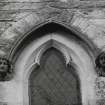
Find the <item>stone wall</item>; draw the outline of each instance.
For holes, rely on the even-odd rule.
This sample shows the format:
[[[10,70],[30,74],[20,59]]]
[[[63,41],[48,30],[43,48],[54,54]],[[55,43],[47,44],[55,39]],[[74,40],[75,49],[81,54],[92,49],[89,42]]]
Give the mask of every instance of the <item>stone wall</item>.
[[[85,35],[91,39],[97,46],[99,48],[103,49],[103,48],[105,44],[105,36],[104,38],[105,32],[104,34],[105,28],[104,30],[105,24],[104,25],[105,19],[105,13],[104,4],[105,4],[104,0],[97,1],[97,2],[93,0],[94,1],[87,0],[89,1],[81,0],[83,1],[75,0],[48,0],[39,0],[35,1],[29,0],[20,0],[22,1],[14,0],[16,1],[8,0],[8,2],[4,0],[0,1],[0,37],[0,43],[1,49],[0,51],[1,55],[5,55],[5,52],[9,50],[16,39],[27,32],[38,24],[45,21],[54,19],[55,21],[56,19],[58,20],[66,23],[70,25],[80,31]]]
[[[31,30],[36,26],[46,21],[50,21],[54,20],[59,21],[71,26],[78,31],[91,40],[96,46],[100,51],[105,51],[105,1],[103,0],[55,0],[8,0],[0,0],[0,56],[5,58],[9,57],[10,52],[16,41]],[[97,100],[97,105],[105,105],[105,99],[104,101],[105,93],[105,77],[98,76],[96,79],[95,83],[96,95],[98,102]],[[6,90],[7,93],[9,89],[6,87],[10,86],[10,90],[16,86],[13,80],[8,82],[1,82],[0,85],[0,101],[1,101],[0,105],[6,105],[6,101],[11,101],[11,100],[4,98],[7,100],[2,99],[2,96],[6,93],[2,93],[2,90]],[[12,91],[11,94],[15,94],[15,91],[19,90],[16,87],[14,92]]]

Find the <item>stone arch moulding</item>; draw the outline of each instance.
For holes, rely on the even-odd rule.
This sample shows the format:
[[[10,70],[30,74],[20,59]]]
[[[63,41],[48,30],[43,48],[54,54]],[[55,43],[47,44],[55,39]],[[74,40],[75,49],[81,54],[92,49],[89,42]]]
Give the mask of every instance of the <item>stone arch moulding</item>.
[[[33,52],[33,54],[29,57],[28,61],[29,63],[31,59],[31,62],[32,61],[32,60],[33,58],[33,62],[34,63],[30,62],[32,63],[28,65],[28,62],[27,65],[26,63],[27,66],[24,68],[28,71],[25,72],[25,76],[24,80],[27,80],[28,77],[28,81],[29,81],[29,79],[33,71],[37,71],[36,72],[38,71],[37,68],[40,68],[40,63],[44,53],[51,48],[53,48],[59,51],[62,55],[64,59],[65,64],[64,62],[64,64],[68,67],[67,68],[73,67],[77,69],[78,68],[79,70],[78,65],[75,64],[72,58],[72,54],[74,54],[76,56],[75,52],[70,49],[65,45],[57,40],[58,39],[56,33],[54,36],[52,33],[51,37],[52,36],[51,38],[50,35],[48,36],[50,37],[49,40],[36,49],[38,51]],[[82,104],[81,100],[82,100],[81,98],[80,85],[79,81],[80,83],[80,79],[78,77],[78,73],[76,70],[72,72],[74,73],[76,77],[74,78],[76,78],[78,82],[78,86],[79,96],[80,94],[79,99],[80,103],[78,104],[82,105],[81,102]],[[27,94],[28,94],[29,94],[28,96],[30,96],[30,90],[30,88],[24,91],[29,91],[29,92],[26,94],[25,94],[25,98],[22,100],[26,99],[29,100],[30,98],[27,99],[26,95],[27,97]],[[24,105],[28,103],[30,103],[30,101],[26,103],[26,102],[24,102],[25,104]],[[27,87],[26,83],[24,87]],[[47,35],[46,39],[48,37]],[[27,85],[30,86],[30,85],[31,84]],[[31,82],[29,82],[27,82],[29,83]],[[32,104],[28,104],[30,105]]]
[[[37,39],[37,38],[42,36],[38,35],[37,34],[37,33],[39,29],[42,30],[44,30],[42,29],[46,27],[48,28],[47,32],[48,30],[55,31],[56,29],[56,28],[60,30],[60,29],[62,30],[66,30],[64,31],[67,35],[68,34],[70,35],[67,37],[71,37],[71,36],[75,37],[75,38],[79,43],[80,44],[86,49],[89,54],[93,59],[93,63],[95,60],[95,59],[99,52],[99,48],[98,50],[97,48],[94,44],[86,35],[82,34],[83,33],[76,30],[78,29],[76,29],[69,24],[70,23],[65,23],[61,21],[51,19],[46,21],[45,21],[39,24],[35,25],[32,29],[28,31],[28,33],[19,35],[14,38],[14,44],[12,44],[8,53],[5,58],[3,57],[1,57],[1,59],[3,58],[8,61],[9,61],[12,68],[9,68],[9,71],[12,71],[11,73],[9,72],[9,78],[13,77],[10,75],[13,75],[13,71],[15,71],[13,70],[16,59],[17,57],[18,59],[18,55],[22,52],[22,49],[26,48],[24,47],[28,45],[28,42],[32,42],[30,41]],[[11,80],[9,79],[3,79],[5,78],[1,79],[2,80],[6,81],[7,80]],[[10,34],[16,34],[12,32],[14,32],[15,31],[10,31],[13,33]],[[15,25],[14,28],[12,29],[15,29]],[[53,27],[53,28],[51,27],[52,25]]]
[[[40,65],[40,59],[42,55],[45,51],[51,47],[55,47],[57,49],[64,55],[66,63],[69,64],[69,63],[75,65],[76,71],[78,75],[80,80],[81,90],[82,104],[84,105],[88,105],[89,103],[93,105],[95,105],[95,97],[94,86],[94,82],[96,77],[96,73],[95,72],[93,63],[91,58],[87,52],[76,42],[71,39],[69,39],[63,34],[54,33],[50,33],[48,34],[43,36],[34,41],[28,45],[27,46],[22,52],[18,58],[15,64],[15,75],[14,79],[18,81],[19,81],[17,85],[17,86],[21,87],[21,94],[18,94],[18,97],[22,97],[24,99],[20,100],[22,104],[23,105],[29,105],[28,88],[28,79],[33,69],[37,67],[37,65]],[[22,96],[19,96],[20,95]]]
[[[82,101],[83,105],[88,105],[88,103],[92,103],[90,104],[95,105],[94,103],[96,99],[95,100],[94,86],[94,82],[96,77],[96,73],[94,69],[94,61],[95,57],[97,54],[97,49],[95,45],[84,35],[77,31],[73,28],[65,23],[53,21],[48,21],[46,22],[45,22],[36,26],[28,33],[23,35],[23,36],[18,38],[16,41],[16,42],[11,49],[9,56],[8,54],[8,59],[13,62],[14,62],[14,69],[15,75],[11,81],[10,82],[13,80],[15,82],[16,88],[11,88],[13,89],[9,92],[13,91],[15,94],[9,97],[9,99],[13,100],[13,98],[16,102],[17,103],[22,103],[19,105],[29,105],[28,98],[28,77],[30,73],[33,68],[37,67],[37,63],[36,66],[34,60],[36,59],[32,60],[29,59],[34,58],[36,57],[33,55],[37,52],[40,52],[36,54],[39,56],[39,58],[36,60],[38,64],[38,62],[41,54],[42,56],[44,50],[42,49],[49,49],[46,47],[53,45],[54,48],[55,46],[54,44],[58,45],[61,48],[57,50],[59,50],[62,52],[66,52],[62,54],[65,56],[67,65],[69,62],[67,61],[71,61],[70,63],[74,65],[75,65],[78,74],[80,79],[81,89],[81,93]],[[51,26],[52,26],[56,29],[64,30],[63,33],[56,32],[54,31],[56,30],[52,30]],[[51,33],[48,32],[48,29],[47,32],[49,33],[45,33],[42,30],[46,29],[46,26],[50,31],[51,29]],[[43,34],[40,35],[39,32],[42,32]],[[24,65],[28,65],[29,68],[28,68]],[[27,61],[30,60],[30,62],[29,64]],[[8,92],[8,94],[11,94],[11,93]],[[18,96],[18,101],[17,99]],[[28,51],[27,49],[28,47]],[[8,99],[8,95],[7,96]]]
[[[66,66],[71,65],[75,65],[76,66],[73,62],[73,60],[70,54],[70,49],[69,51],[68,47],[57,41],[53,39],[54,38],[49,36],[51,35],[48,36],[45,38],[49,37],[49,40],[43,44],[38,48],[34,51],[33,52],[30,57],[29,56],[28,62],[30,62],[32,63],[28,65],[27,63],[26,70],[31,70],[29,69],[33,70],[30,68],[33,68],[33,66],[40,66],[41,56],[42,58],[43,53],[47,51],[48,49],[53,48],[54,48],[61,52],[65,60],[65,62]],[[25,72],[29,75],[25,75],[28,77],[30,76],[30,73],[33,71],[29,71],[28,74],[27,71]],[[71,48],[72,54],[73,52]]]
[[[50,26],[51,29],[51,25],[53,26],[59,27],[60,30],[60,27],[65,29],[67,32],[67,33],[71,32],[76,38],[77,36],[77,40],[80,40],[85,46],[87,50],[88,48],[87,52],[90,52],[91,51],[93,56],[96,57],[98,54],[99,50],[96,46],[87,36],[88,35],[85,35],[81,32],[77,30],[77,29],[73,27],[69,24],[62,22],[63,21],[53,20],[52,19],[47,21],[46,21],[39,24],[35,25],[36,26],[32,28],[31,31],[30,31],[23,35],[18,36],[17,39],[16,38],[13,46],[12,46],[10,51],[8,55],[7,54],[7,59],[9,59],[9,60],[14,62],[14,58],[16,57],[16,54],[19,55],[16,53],[20,51],[21,47],[23,47],[23,45],[27,44],[27,41],[32,40],[28,37],[31,37],[33,33],[34,33],[41,28],[43,29],[43,27]],[[40,36],[34,35],[33,39],[34,37],[34,39],[39,37]],[[52,29],[56,29],[57,28],[53,27]]]

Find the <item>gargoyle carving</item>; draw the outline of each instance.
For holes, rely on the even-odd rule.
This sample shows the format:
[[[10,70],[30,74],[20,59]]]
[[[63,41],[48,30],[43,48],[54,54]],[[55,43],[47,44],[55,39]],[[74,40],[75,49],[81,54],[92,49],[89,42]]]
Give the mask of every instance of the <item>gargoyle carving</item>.
[[[10,61],[3,57],[0,57],[0,81],[7,81],[11,79],[13,70],[12,71],[12,66],[10,62]]]
[[[100,53],[98,57],[97,57],[95,62],[96,64],[96,70],[99,76],[101,76],[105,77],[105,52],[101,52],[103,53]]]

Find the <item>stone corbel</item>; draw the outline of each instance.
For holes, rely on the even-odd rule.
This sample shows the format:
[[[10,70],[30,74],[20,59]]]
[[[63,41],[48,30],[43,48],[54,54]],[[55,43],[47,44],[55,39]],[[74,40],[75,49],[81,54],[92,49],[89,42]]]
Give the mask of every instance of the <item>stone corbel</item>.
[[[13,74],[13,69],[12,65],[10,61],[4,57],[0,57],[0,81],[8,81],[12,78]]]
[[[104,51],[100,53],[97,57],[95,61],[96,67],[96,69],[98,76],[105,77],[105,51]]]

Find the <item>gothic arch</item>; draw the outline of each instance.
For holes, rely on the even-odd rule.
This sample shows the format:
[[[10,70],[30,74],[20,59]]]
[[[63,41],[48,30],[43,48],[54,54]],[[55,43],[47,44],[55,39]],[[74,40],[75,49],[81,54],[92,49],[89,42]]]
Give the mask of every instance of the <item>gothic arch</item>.
[[[52,71],[54,71],[59,74],[60,73],[56,72],[57,69],[63,67],[65,68],[64,70],[65,72],[70,71],[67,73],[71,73],[69,75],[70,78],[70,75],[73,76],[72,80],[76,80],[72,83],[75,84],[73,90],[75,87],[75,90],[71,96],[71,92],[74,90],[71,91],[69,95],[72,97],[73,94],[77,100],[74,101],[74,103],[78,102],[79,105],[82,105],[81,100],[81,95],[80,84],[80,80],[77,73],[76,68],[77,70],[76,65],[74,67],[72,60],[72,58],[69,65],[67,65],[67,57],[66,59],[67,54],[69,54],[67,50],[65,54],[65,47],[63,50],[58,47],[61,45],[59,44],[58,44],[59,46],[57,47],[56,48],[57,43],[55,46],[54,44],[44,49],[46,50],[42,51],[38,51],[43,53],[41,53],[39,58],[41,63],[40,65],[40,63],[35,67],[33,68],[32,66],[31,70],[32,70],[29,74],[29,92],[28,92],[30,99],[29,97],[29,101],[30,105],[32,104],[31,99],[34,99],[35,98],[34,95],[32,96],[31,92],[32,94],[33,92],[31,91],[35,89],[31,89],[31,85],[33,85],[32,81],[34,81],[37,76],[37,74],[40,74],[40,72],[44,72],[44,69],[43,68],[46,63],[47,59],[48,61],[49,55],[51,58],[50,52],[53,51],[53,54],[57,57],[55,58],[56,60],[54,61],[59,60],[58,64],[55,64],[57,63],[57,62],[53,65],[58,65],[61,63],[63,63],[59,66],[57,68],[56,70],[54,70],[54,68],[55,68],[57,67],[56,66],[55,67],[51,67],[50,66],[52,66],[50,65],[51,64],[47,65],[48,68],[49,65],[49,67],[52,68]],[[50,96],[48,97],[49,96],[44,96],[47,97],[49,99],[52,97]],[[53,103],[53,104],[55,103],[51,101],[51,103],[48,101],[49,104]],[[66,87],[65,92],[67,88],[68,87]],[[70,84],[70,87],[69,88],[72,86]],[[69,84],[71,83],[67,82]],[[41,84],[42,86],[44,85],[42,84]],[[38,87],[39,89],[41,88],[39,87]],[[46,88],[45,91],[47,91]],[[43,94],[42,96],[45,94],[41,93]],[[64,95],[64,94],[65,93],[61,94]],[[56,105],[58,103],[54,104]],[[37,56],[40,54],[36,55]],[[44,56],[46,55],[47,57]],[[54,59],[53,57],[52,60]],[[60,70],[63,71],[60,69],[58,69]],[[55,86],[54,84],[54,86],[53,89]],[[44,92],[43,89],[42,91]],[[77,95],[74,94],[76,93]],[[42,67],[42,71],[41,69]],[[64,82],[66,83],[66,81]],[[34,85],[36,85],[35,83]],[[32,98],[33,96],[34,98]],[[69,102],[71,102],[70,100]],[[74,100],[74,97],[73,98]]]
[[[72,56],[71,56],[70,52],[74,53],[76,55],[74,51],[73,50],[68,48],[65,44],[58,41],[60,39],[56,37],[56,34],[54,39],[54,35],[53,34],[51,38],[50,35],[46,35],[48,36],[43,37],[41,42],[42,42],[40,46],[35,49],[33,49],[32,53],[29,58],[28,61],[29,63],[31,59],[31,63],[30,67],[29,64],[26,68],[26,72],[25,70],[26,74],[25,72],[26,76],[26,79],[28,77],[29,79],[30,74],[32,71],[31,70],[33,69],[30,69],[34,67],[33,66],[39,65],[40,67],[40,61],[42,56],[45,51],[46,53],[46,50],[50,49],[52,47],[58,50],[63,56],[65,60],[65,64],[68,65],[75,65],[75,67],[77,67],[73,62]],[[46,37],[46,41],[45,39]],[[34,59],[33,57],[34,55]],[[33,60],[33,64],[32,62]]]
[[[36,40],[37,40],[42,37],[46,35],[47,34],[51,33],[55,33],[62,34],[60,35],[67,37],[65,38],[71,39],[76,42],[81,46],[83,47],[83,48],[89,55],[92,59],[92,61],[95,68],[95,61],[96,57],[98,54],[98,50],[97,48],[89,38],[85,35],[78,31],[73,27],[63,22],[54,20],[49,20],[51,21],[46,21],[42,23],[37,25],[31,30],[27,33],[23,35],[21,35],[16,38],[14,38],[15,41],[11,48],[10,52],[9,50],[7,57],[6,55],[6,59],[9,59],[7,60],[13,63],[13,65],[15,65],[15,63],[17,60],[17,59],[23,50],[31,43]],[[13,68],[14,66],[13,66],[12,65],[12,70]],[[15,33],[10,33],[13,34]],[[51,35],[50,37],[52,37]]]
[[[83,105],[88,105],[88,101],[93,101],[90,99],[95,99],[94,84],[95,79],[96,77],[96,73],[94,69],[94,62],[92,62],[92,59],[89,54],[85,49],[75,41],[71,39],[70,39],[63,34],[54,33],[50,33],[43,36],[42,36],[36,40],[35,40],[31,43],[25,48],[24,49],[18,58],[15,65],[15,75],[14,79],[17,80],[21,82],[20,84],[22,88],[22,90],[24,90],[22,94],[23,98],[23,105],[29,105],[28,94],[28,79],[30,75],[31,71],[32,73],[33,68],[36,68],[39,64],[40,66],[40,60],[41,56],[48,48],[53,47],[57,48],[60,52],[62,52],[66,59],[67,64],[69,64],[69,62],[74,65],[75,65],[76,69],[76,71],[80,79],[81,88],[82,100]],[[93,103],[94,104],[95,100]]]
[[[61,31],[62,32],[67,34],[65,35],[70,34],[66,37],[72,38],[70,37],[74,37],[74,39],[76,39],[79,43],[80,44],[90,53],[91,51],[91,56],[92,56],[96,57],[97,55],[98,50],[97,48],[91,40],[85,35],[78,31],[73,27],[65,23],[54,20],[51,20],[37,25],[33,28],[32,29],[32,30],[25,34],[21,36],[16,39],[14,45],[12,47],[8,56],[8,58],[14,62],[16,60],[16,56],[18,55],[17,51],[18,52],[20,53],[23,48],[28,44],[29,41],[29,43],[33,40],[38,38],[42,36],[42,34],[39,34],[40,32],[44,34],[47,32],[47,33],[54,32],[57,30],[59,32]],[[44,29],[46,30],[44,33]]]
[[[11,49],[11,51],[8,57],[13,63],[14,61],[14,69],[15,75],[13,80],[19,81],[18,82],[17,87],[21,88],[20,89],[21,94],[18,94],[16,93],[18,97],[22,97],[19,99],[22,100],[22,104],[25,105],[29,105],[28,88],[28,79],[33,69],[40,65],[40,59],[43,53],[49,48],[54,47],[60,51],[63,55],[65,58],[66,64],[71,64],[76,67],[76,71],[80,80],[81,89],[81,93],[82,101],[83,105],[88,105],[88,101],[94,105],[95,99],[94,84],[95,79],[97,74],[96,73],[94,68],[94,64],[95,56],[97,55],[97,51],[95,45],[84,35],[77,31],[73,28],[72,27],[60,22],[52,21],[54,22],[49,21],[51,22],[46,22],[37,26],[32,30],[28,33],[19,38]],[[87,84],[87,88],[86,86]]]

